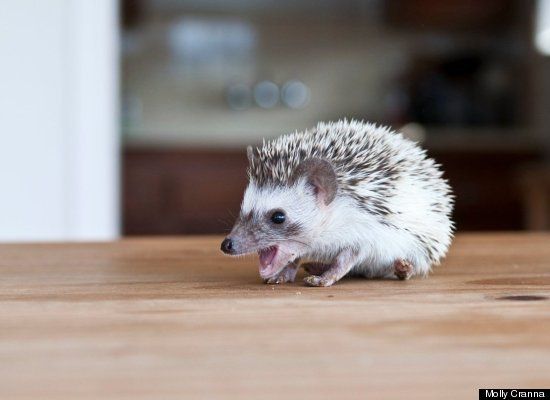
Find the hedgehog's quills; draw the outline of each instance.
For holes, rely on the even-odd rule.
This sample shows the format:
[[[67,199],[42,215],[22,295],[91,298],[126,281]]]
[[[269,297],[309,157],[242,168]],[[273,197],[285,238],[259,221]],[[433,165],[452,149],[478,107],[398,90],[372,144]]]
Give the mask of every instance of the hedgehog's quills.
[[[313,286],[330,286],[350,272],[368,277],[389,277],[405,279],[415,275],[426,275],[433,265],[437,265],[446,253],[452,238],[453,224],[450,218],[453,202],[449,185],[443,178],[439,166],[419,147],[399,134],[372,124],[346,120],[333,123],[320,123],[315,129],[282,136],[255,149],[248,147],[249,169],[249,184],[245,192],[240,214],[230,234],[221,245],[226,254],[236,255],[258,252],[260,259],[260,275],[268,283],[294,282],[298,266],[302,265],[310,275],[305,278],[306,284]]]

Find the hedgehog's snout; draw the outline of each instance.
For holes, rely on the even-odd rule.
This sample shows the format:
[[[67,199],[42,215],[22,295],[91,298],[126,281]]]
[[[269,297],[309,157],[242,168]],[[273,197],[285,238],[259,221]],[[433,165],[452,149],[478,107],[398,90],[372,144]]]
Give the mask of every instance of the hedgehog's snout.
[[[234,244],[232,239],[228,237],[224,239],[221,244],[221,250],[226,254],[230,254],[234,253]]]

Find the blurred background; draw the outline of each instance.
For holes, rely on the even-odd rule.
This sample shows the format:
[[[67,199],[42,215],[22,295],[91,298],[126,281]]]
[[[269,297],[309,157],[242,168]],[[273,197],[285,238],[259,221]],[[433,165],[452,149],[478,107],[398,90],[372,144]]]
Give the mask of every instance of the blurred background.
[[[159,235],[221,233],[230,228],[246,183],[245,145],[315,125],[317,121],[357,118],[392,126],[423,145],[443,167],[457,197],[454,217],[459,230],[549,230],[550,224],[550,0],[319,0],[315,2],[296,0],[50,0],[46,1],[6,0],[0,14],[0,133],[2,137],[0,151],[0,240],[48,240],[107,239],[125,235]]]

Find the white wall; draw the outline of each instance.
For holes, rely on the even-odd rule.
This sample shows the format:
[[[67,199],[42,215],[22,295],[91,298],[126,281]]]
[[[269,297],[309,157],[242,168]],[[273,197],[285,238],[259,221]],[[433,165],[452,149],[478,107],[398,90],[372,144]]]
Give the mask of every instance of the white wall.
[[[3,0],[0,12],[0,241],[100,239],[114,238],[118,233],[118,168],[117,73],[118,69],[117,50],[117,5],[115,0]]]

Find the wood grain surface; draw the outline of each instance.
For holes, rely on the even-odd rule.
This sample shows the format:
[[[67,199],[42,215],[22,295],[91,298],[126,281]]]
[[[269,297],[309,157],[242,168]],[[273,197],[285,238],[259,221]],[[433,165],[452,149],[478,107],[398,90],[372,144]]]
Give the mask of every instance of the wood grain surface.
[[[457,236],[448,259],[428,278],[407,281],[347,279],[330,288],[308,288],[299,283],[281,286],[266,286],[259,281],[255,258],[233,259],[223,257],[218,250],[220,237],[133,239],[103,244],[62,244],[0,245],[0,399],[360,399],[478,399],[477,388],[530,387],[550,387],[550,234],[467,234]]]

